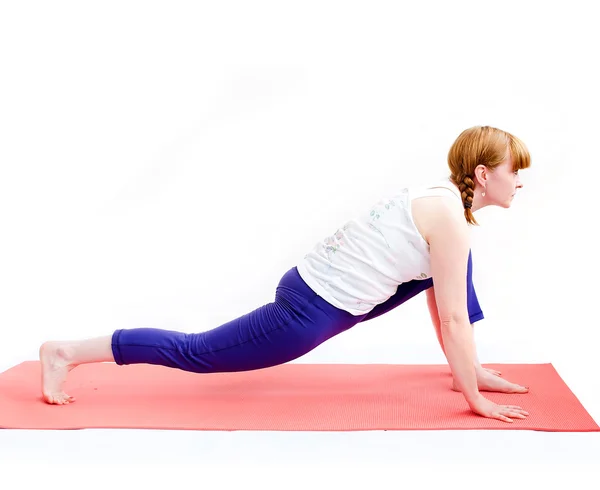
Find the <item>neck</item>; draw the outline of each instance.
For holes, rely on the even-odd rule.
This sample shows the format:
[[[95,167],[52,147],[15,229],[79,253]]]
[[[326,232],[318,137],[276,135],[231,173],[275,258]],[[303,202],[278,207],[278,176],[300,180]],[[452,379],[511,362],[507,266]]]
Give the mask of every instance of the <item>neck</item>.
[[[485,203],[482,202],[482,196],[477,192],[475,192],[473,197],[473,201],[471,211],[475,212],[484,207],[485,207]]]
[[[485,199],[485,196],[482,196],[480,189],[476,189],[474,192],[471,210],[473,213],[484,207],[486,207],[488,204]],[[457,192],[460,197],[461,194],[460,189],[455,183],[450,180],[450,182]]]
[[[472,210],[472,212],[476,212],[476,211],[485,207],[489,205],[489,203],[486,198],[486,196],[482,196],[482,192],[480,187],[474,191]]]

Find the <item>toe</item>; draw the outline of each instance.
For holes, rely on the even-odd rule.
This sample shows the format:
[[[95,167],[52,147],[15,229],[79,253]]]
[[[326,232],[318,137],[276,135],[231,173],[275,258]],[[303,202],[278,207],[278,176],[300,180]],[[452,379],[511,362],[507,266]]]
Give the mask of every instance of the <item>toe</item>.
[[[46,402],[50,404],[54,404],[61,405],[69,403],[69,398],[67,395],[59,394],[44,394],[43,397]]]

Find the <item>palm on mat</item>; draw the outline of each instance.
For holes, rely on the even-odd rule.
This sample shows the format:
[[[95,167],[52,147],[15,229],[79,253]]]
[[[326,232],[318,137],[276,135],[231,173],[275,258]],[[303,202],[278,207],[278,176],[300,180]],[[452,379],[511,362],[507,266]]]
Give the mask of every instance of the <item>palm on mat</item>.
[[[477,371],[478,390],[483,391],[506,393],[526,393],[529,391],[527,387],[511,382],[501,377],[501,372],[492,369],[482,368]],[[452,389],[455,391],[460,391],[454,379]]]
[[[487,368],[482,368],[483,370],[488,372],[492,374],[497,376],[501,376],[501,372],[499,371]]]

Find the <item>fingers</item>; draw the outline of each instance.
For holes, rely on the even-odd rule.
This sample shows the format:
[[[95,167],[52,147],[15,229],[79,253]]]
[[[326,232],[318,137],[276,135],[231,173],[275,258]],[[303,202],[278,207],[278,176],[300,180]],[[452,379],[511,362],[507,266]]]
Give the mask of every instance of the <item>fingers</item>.
[[[507,416],[515,418],[525,419],[527,416],[521,413],[517,412],[505,412]]]
[[[501,406],[499,411],[497,413],[497,418],[506,422],[514,422],[510,417],[514,418],[525,419],[529,414],[524,410],[520,407],[516,406]]]
[[[501,405],[501,408],[505,409],[516,410],[524,411],[524,409],[523,408],[519,406],[509,405]],[[525,413],[527,413],[526,411]]]
[[[492,374],[496,376],[501,376],[501,372],[493,369],[487,368],[483,368],[487,371]]]
[[[503,408],[502,413],[515,413],[523,415],[529,415],[528,412],[525,411],[521,409],[504,409]]]

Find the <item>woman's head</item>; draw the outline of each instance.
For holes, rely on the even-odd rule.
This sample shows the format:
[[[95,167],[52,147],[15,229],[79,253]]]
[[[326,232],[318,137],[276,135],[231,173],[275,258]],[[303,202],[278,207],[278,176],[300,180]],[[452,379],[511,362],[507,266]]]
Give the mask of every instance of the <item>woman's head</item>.
[[[495,205],[508,208],[517,189],[522,187],[517,171],[530,167],[531,161],[529,151],[522,141],[508,132],[489,126],[475,126],[464,131],[460,134],[451,147],[448,156],[448,163],[451,173],[450,179],[457,185],[461,192],[467,221],[472,224],[477,224],[472,212],[488,205]]]

